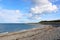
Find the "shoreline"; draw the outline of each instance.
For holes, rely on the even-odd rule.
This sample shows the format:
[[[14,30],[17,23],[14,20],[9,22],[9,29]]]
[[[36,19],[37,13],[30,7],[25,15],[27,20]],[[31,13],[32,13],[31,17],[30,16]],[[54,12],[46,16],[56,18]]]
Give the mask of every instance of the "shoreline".
[[[8,32],[0,33],[0,36],[8,35],[15,34],[27,32],[34,30],[36,30],[41,29],[39,30],[45,29],[45,27],[49,27],[49,28],[53,26],[50,25],[43,25],[45,26],[41,28],[40,27],[29,29],[23,30],[12,32]]]
[[[56,36],[59,37],[56,35],[60,35],[60,30],[59,32],[60,28],[60,27],[55,28],[57,27],[47,26],[43,28],[37,28],[26,30],[21,32],[17,31],[19,32],[13,32],[2,35],[0,35],[0,40],[46,40],[44,39],[49,40],[53,40],[53,37],[56,38]],[[41,39],[42,36],[43,39]],[[58,31],[57,32],[57,30],[58,30]],[[46,37],[48,38],[45,38]]]

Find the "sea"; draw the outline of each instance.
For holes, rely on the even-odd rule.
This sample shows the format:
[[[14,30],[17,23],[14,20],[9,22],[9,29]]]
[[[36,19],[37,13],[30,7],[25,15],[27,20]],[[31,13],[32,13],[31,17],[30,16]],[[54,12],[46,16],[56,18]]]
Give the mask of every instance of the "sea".
[[[27,30],[39,27],[40,28],[44,27],[42,26],[44,25],[38,24],[31,23],[33,24],[29,23],[31,24],[27,23],[0,23],[0,33],[5,33],[14,32]]]

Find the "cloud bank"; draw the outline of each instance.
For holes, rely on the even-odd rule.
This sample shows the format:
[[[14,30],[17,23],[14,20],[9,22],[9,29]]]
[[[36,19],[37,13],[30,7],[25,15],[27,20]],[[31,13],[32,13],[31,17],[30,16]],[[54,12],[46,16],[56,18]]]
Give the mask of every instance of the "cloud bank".
[[[52,4],[49,0],[31,0],[31,4],[32,2],[31,7],[29,10],[31,10],[29,11],[31,12],[26,14],[21,12],[21,10],[13,10],[5,9],[1,9],[1,6],[0,9],[0,22],[3,23],[16,23],[25,22],[23,23],[33,22],[40,21],[41,20],[41,16],[39,15],[44,14],[44,12],[50,13],[51,12],[55,12],[59,9],[58,8],[57,6]]]
[[[31,18],[35,20],[40,20],[41,18],[41,16],[40,15],[45,13],[46,11],[46,13],[55,12],[59,9],[58,8],[57,6],[52,4],[49,0],[31,0],[32,4],[32,9],[31,7],[30,14],[31,14],[30,17]]]
[[[5,9],[1,9],[0,12],[0,22],[5,23],[14,23],[19,22],[19,20],[22,16],[21,12],[19,11],[21,10],[11,10]]]
[[[34,5],[31,9],[31,13],[33,13],[38,14],[39,12],[39,14],[45,12],[49,12],[56,11],[58,9],[56,5],[54,5],[48,0],[32,0],[32,1]]]

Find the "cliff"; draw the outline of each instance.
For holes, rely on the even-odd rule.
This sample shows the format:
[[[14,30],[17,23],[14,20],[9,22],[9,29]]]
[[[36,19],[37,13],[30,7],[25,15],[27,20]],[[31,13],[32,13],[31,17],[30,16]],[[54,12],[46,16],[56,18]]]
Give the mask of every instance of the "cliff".
[[[60,40],[60,27],[47,26],[43,27],[45,28],[38,28],[25,31],[21,32],[8,33],[6,34],[0,35],[0,40]]]

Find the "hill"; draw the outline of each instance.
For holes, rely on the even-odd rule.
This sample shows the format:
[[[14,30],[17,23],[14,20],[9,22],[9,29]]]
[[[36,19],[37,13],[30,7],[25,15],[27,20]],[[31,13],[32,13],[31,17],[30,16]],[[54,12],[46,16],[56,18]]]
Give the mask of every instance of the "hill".
[[[40,21],[39,23],[44,24],[48,24],[51,25],[49,24],[54,25],[60,25],[60,20],[53,20],[49,21]]]

